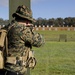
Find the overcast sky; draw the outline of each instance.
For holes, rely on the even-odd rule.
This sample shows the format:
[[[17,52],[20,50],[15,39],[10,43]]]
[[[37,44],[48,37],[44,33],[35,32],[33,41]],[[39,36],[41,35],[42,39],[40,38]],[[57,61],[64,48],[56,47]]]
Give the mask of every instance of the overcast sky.
[[[33,13],[33,17],[36,19],[39,17],[50,19],[48,18],[55,18],[62,17],[60,18],[71,17],[75,17],[75,0],[31,0],[31,8]],[[8,5],[8,0],[0,0],[0,18],[7,19],[9,19],[9,5],[8,7],[9,3]]]

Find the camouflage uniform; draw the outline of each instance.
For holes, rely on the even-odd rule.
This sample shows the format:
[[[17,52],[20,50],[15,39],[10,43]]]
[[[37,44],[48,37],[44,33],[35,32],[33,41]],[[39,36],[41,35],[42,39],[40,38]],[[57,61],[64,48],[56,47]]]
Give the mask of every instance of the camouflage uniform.
[[[28,27],[23,24],[19,24],[16,20],[15,22],[11,24],[8,28],[9,28],[8,37],[8,42],[9,40],[8,47],[9,45],[8,53],[8,57],[7,59],[8,61],[6,64],[5,68],[7,69],[7,75],[11,75],[15,74],[14,75],[18,74],[23,75],[29,75],[29,71],[30,73],[29,69],[31,68],[35,68],[34,67],[36,64],[36,59],[34,57],[32,49],[32,46],[39,47],[44,43],[44,40],[42,39],[42,35],[38,34],[40,33],[35,33],[32,28],[33,27]],[[36,21],[31,17],[28,17],[29,13],[30,15],[31,16],[31,11],[28,11],[27,12],[28,8],[22,5],[23,6],[19,6],[15,14],[12,15],[17,15],[27,19],[31,21]],[[13,60],[15,61],[10,63],[11,60],[12,62]],[[10,58],[10,62],[8,59],[9,58]],[[27,54],[28,51],[28,56]],[[22,16],[23,15],[25,16]],[[31,64],[32,63],[34,64]]]

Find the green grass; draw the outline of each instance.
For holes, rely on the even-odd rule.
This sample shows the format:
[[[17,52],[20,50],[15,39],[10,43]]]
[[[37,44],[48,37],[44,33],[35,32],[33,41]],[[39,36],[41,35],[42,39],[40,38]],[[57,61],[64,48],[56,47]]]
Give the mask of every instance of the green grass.
[[[46,41],[44,46],[43,46],[39,48],[35,48],[35,47],[33,48],[35,52],[35,56],[37,60],[37,64],[35,68],[33,69],[35,70],[31,70],[31,75],[75,75],[75,31],[38,31],[39,33],[43,35]],[[62,34],[66,34],[67,36],[67,42],[61,41],[62,42],[58,42],[59,40],[59,35]]]
[[[75,31],[51,31],[47,30],[45,31],[36,31],[40,33],[44,36],[44,37],[46,41],[59,41],[59,37],[61,34],[65,34],[67,37],[67,41],[75,41]],[[64,40],[63,39],[63,41],[64,41]]]
[[[46,42],[45,45],[39,48],[33,48],[35,52],[35,56],[37,60],[37,64],[35,68],[33,69],[35,70],[31,70],[31,75],[75,75],[75,42]]]

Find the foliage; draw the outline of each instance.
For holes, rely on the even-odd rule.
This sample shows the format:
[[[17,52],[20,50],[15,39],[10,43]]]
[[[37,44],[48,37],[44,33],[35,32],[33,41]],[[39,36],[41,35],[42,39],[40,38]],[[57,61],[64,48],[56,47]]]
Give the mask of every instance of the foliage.
[[[3,20],[1,17],[0,20],[0,25],[7,25],[9,21],[10,20]]]
[[[69,27],[74,26],[75,28],[75,17],[69,17],[63,18],[65,19],[58,17],[60,18],[53,19],[55,18],[47,19],[46,18],[44,19],[40,17],[37,19],[36,18],[36,22],[34,24],[38,26],[40,25],[43,26],[44,25],[45,26],[49,25],[50,26],[59,27],[63,27],[63,26],[67,27],[68,26]]]

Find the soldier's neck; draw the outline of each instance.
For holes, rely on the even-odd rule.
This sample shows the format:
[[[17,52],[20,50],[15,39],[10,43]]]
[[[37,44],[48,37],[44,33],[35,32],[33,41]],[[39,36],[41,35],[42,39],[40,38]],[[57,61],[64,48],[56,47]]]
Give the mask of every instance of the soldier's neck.
[[[26,23],[22,22],[17,22],[20,24],[22,24],[26,26]]]

